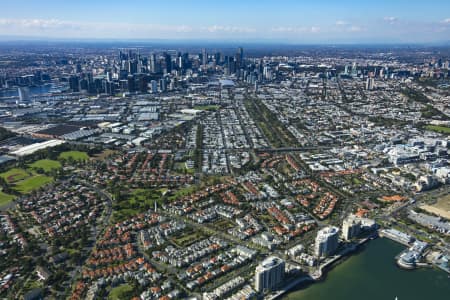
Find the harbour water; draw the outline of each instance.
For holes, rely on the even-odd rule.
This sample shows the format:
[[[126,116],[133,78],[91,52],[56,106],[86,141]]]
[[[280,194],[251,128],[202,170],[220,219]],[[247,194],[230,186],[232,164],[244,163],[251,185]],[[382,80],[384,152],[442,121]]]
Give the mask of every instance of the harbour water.
[[[29,88],[29,92],[30,96],[37,95],[41,95],[48,94],[54,85],[48,84],[40,86],[32,87]],[[19,96],[17,87],[13,89],[5,90],[0,91],[0,98],[5,97],[17,97]]]
[[[283,299],[300,300],[351,300],[355,299],[374,300],[394,300],[397,296],[397,300],[425,300],[429,299],[438,300],[450,300],[450,279],[447,273],[433,268],[427,268],[412,270],[402,270],[395,265],[395,256],[403,250],[404,246],[385,238],[378,238],[362,246],[361,250],[349,257],[329,271],[324,277],[323,281],[299,288],[286,295]]]

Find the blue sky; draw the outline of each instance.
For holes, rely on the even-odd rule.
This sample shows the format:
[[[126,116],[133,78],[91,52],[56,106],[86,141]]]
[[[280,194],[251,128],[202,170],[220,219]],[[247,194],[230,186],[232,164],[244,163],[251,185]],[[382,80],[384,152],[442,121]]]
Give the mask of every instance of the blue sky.
[[[405,43],[411,42],[418,43],[450,41],[450,0],[389,0],[374,0],[370,1],[358,0],[317,0],[313,1],[293,0],[230,0],[224,1],[162,0],[158,1],[148,0],[89,0],[1,0],[0,21],[0,36],[18,36],[43,38],[162,39],[272,41],[299,43],[380,43],[384,42]]]

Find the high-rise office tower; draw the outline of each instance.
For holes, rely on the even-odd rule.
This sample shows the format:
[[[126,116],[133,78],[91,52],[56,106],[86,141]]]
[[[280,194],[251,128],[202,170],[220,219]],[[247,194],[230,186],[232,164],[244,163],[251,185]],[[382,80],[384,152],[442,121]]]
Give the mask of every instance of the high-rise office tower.
[[[156,80],[152,80],[151,83],[151,90],[153,94],[156,94],[158,91],[158,84]]]
[[[357,67],[356,62],[353,62],[352,67],[352,74],[350,75],[355,76],[357,75]]]
[[[202,65],[205,66],[207,65],[208,61],[207,53],[205,48],[203,48],[202,51]]]
[[[348,65],[345,65],[344,72],[345,75],[348,75]]]
[[[156,73],[156,56],[153,52],[150,56],[150,62],[149,69],[151,73]]]
[[[134,76],[131,75],[127,77],[128,85],[128,91],[131,93],[136,91],[135,83],[135,79]]]
[[[80,63],[78,63],[76,64],[76,68],[75,72],[78,74],[82,72],[82,67]]]
[[[315,242],[314,250],[316,257],[326,257],[333,253],[337,249],[338,245],[338,235],[339,229],[333,226],[329,226],[322,229],[318,231],[317,236]]]
[[[236,63],[238,68],[242,68],[244,65],[244,55],[243,48],[241,47],[239,47],[237,51],[236,58],[236,62],[238,63]]]
[[[172,62],[171,55],[167,53],[163,53],[164,59],[166,70],[167,73],[171,73],[172,69]]]
[[[159,82],[160,84],[160,90],[161,92],[165,92],[167,89],[167,82],[166,78],[162,77],[164,78],[161,78]]]
[[[128,60],[128,64],[127,69],[129,74],[136,74],[138,71],[138,62],[134,60],[130,60],[129,62]]]
[[[20,102],[29,101],[29,88],[27,87],[19,87],[18,90],[19,98]]]
[[[78,92],[79,90],[79,80],[78,76],[71,76],[69,79],[69,87],[72,93],[73,92]]]
[[[183,60],[181,52],[178,52],[176,62],[178,69],[183,70]]]
[[[263,261],[256,267],[255,274],[255,288],[258,292],[262,292],[266,290],[270,291],[275,289],[283,281],[285,270],[285,262],[280,257],[272,256],[267,258]]]
[[[369,77],[368,79],[367,77],[366,84],[366,90],[372,90],[374,87],[374,79],[373,77]]]

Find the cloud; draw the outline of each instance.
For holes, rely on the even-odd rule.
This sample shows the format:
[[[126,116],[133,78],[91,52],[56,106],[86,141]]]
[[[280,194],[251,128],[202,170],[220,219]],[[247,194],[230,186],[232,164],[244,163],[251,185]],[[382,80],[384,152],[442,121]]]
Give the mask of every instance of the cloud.
[[[15,28],[47,30],[62,29],[78,29],[80,28],[79,24],[72,22],[63,21],[56,19],[0,19],[0,26],[2,27]]]
[[[187,25],[140,24],[133,23],[107,22],[78,22],[64,21],[56,19],[12,19],[0,18],[0,35],[26,35],[56,37],[85,37],[89,38],[93,37],[120,38],[160,38],[183,37],[214,36],[220,34],[227,34],[246,35],[257,32],[256,28],[236,26],[214,25],[202,27],[195,27]]]
[[[349,25],[349,22],[341,20],[339,20],[335,22],[335,25],[338,26],[344,26]]]
[[[272,32],[277,33],[316,33],[320,32],[321,28],[317,26],[307,27],[286,27],[280,26],[278,27],[273,27],[269,30]]]
[[[153,37],[157,35],[161,36],[168,33],[181,34],[189,33],[194,31],[193,27],[186,25],[172,25],[150,24],[117,23],[105,22],[80,22],[64,21],[56,19],[14,19],[0,18],[0,35],[30,35],[37,36],[60,37],[127,37],[131,38],[142,37]]]
[[[360,32],[365,31],[365,28],[358,26],[351,26],[346,30],[349,32]]]
[[[256,29],[247,27],[229,26],[215,25],[214,25],[207,27],[203,27],[202,30],[205,31],[212,33],[220,32],[229,33],[251,33],[256,32]]]
[[[339,20],[335,22],[335,27],[328,30],[331,32],[341,32],[339,33],[345,32],[354,33],[359,32],[366,31],[366,28],[363,27],[358,25],[355,25],[350,22],[343,20]]]
[[[85,22],[55,19],[24,19],[0,18],[0,36],[25,36],[43,38],[82,38],[143,39],[207,39],[211,38],[224,39],[234,38],[241,39],[253,38],[297,40],[306,41],[317,41],[350,40],[354,41],[367,40],[416,41],[423,42],[447,39],[450,29],[450,18],[432,21],[400,19],[395,16],[376,18],[358,22],[354,20],[350,21],[342,19],[327,24],[305,25],[300,24],[288,26],[278,25],[272,26],[267,22],[255,27],[245,26],[245,24],[228,25],[220,24],[203,25],[171,24],[158,24],[118,22]],[[384,26],[380,26],[380,19]]]
[[[388,17],[384,17],[383,20],[388,23],[391,24],[392,24],[396,23],[399,19],[397,17],[391,16],[386,16]]]

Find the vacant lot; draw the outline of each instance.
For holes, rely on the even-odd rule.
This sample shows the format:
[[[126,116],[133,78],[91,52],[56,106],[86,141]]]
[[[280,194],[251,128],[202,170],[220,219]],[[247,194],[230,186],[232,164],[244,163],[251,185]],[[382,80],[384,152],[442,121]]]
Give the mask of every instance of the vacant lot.
[[[421,208],[429,212],[440,216],[449,220],[450,220],[450,195],[447,195],[440,199],[439,199],[437,203],[433,205],[425,205],[421,206]]]
[[[71,159],[75,161],[85,161],[89,159],[89,157],[87,153],[86,152],[76,151],[67,151],[61,153],[58,158],[66,160]]]
[[[99,160],[103,160],[107,158],[109,156],[115,155],[118,151],[108,149],[104,150],[104,151],[100,153],[95,155],[94,158],[94,159]]]
[[[49,172],[54,169],[60,169],[61,167],[61,163],[57,161],[48,159],[42,159],[44,160],[39,160],[29,165],[29,167],[36,170],[39,169],[43,169],[45,173],[46,172]]]

